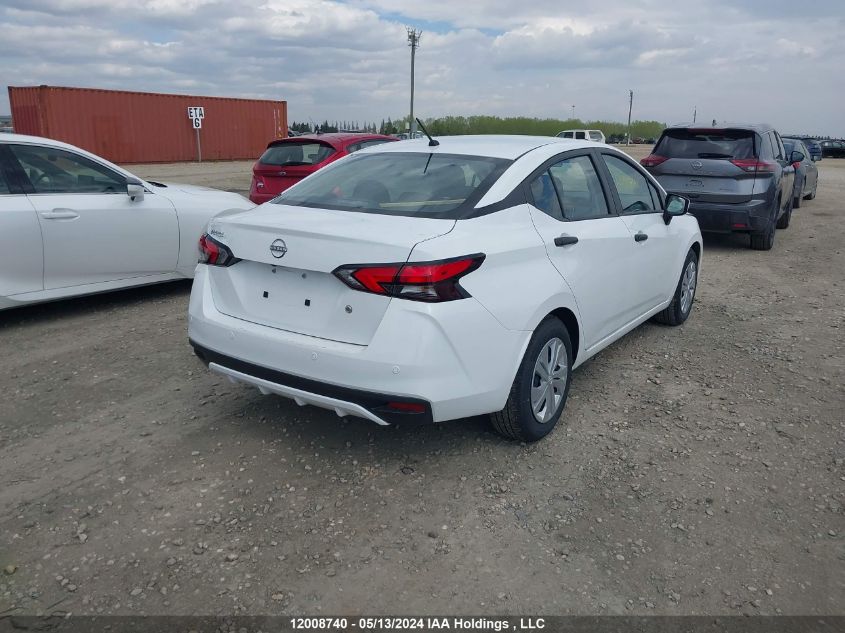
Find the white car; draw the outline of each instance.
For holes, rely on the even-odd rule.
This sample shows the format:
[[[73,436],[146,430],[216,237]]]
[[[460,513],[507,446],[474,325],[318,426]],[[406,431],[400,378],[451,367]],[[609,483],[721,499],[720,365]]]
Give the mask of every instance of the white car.
[[[606,145],[544,137],[466,136],[395,143],[360,151],[321,170],[254,211],[213,220],[201,243],[201,256],[189,305],[189,340],[212,371],[297,401],[386,424],[409,420],[438,422],[489,413],[496,429],[505,436],[532,442],[546,435],[558,421],[566,401],[573,369],[651,316],[672,326],[686,321],[692,307],[702,252],[702,235],[685,198],[666,194],[657,182],[627,155]]]
[[[590,140],[601,143],[605,143],[606,139],[604,133],[599,130],[588,130],[582,129],[580,130],[566,130],[559,132],[556,136],[560,138],[579,140]]]
[[[11,134],[0,136],[0,248],[7,260],[0,269],[0,309],[194,276],[196,261],[196,243],[211,217],[226,210],[254,208],[253,204],[238,194],[188,185],[146,182],[110,162],[76,147],[44,138]]]

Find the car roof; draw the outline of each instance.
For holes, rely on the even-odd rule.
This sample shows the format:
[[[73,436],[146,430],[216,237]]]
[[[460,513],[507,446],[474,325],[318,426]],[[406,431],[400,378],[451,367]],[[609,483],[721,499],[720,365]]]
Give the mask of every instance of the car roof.
[[[480,156],[513,160],[537,148],[552,144],[560,145],[560,151],[590,147],[603,146],[603,144],[585,140],[566,139],[555,137],[511,135],[461,135],[435,137],[439,142],[439,146],[431,147],[427,138],[405,140],[364,149],[359,153],[404,152],[410,152]]]
[[[763,133],[776,130],[773,126],[763,123],[727,123],[713,126],[705,123],[700,124],[696,123],[678,123],[667,127],[663,132],[675,129],[689,129],[712,130],[745,130],[754,131],[759,133]]]
[[[80,151],[78,147],[49,138],[12,133],[8,133],[0,137],[0,142],[20,144],[35,144],[53,147],[75,151]]]
[[[0,135],[0,143],[9,144],[31,144],[67,150],[72,152],[89,158],[103,165],[107,166],[123,175],[128,177],[137,178],[134,174],[100,156],[76,146],[49,138],[11,133]],[[138,179],[147,186],[149,184],[142,179]]]

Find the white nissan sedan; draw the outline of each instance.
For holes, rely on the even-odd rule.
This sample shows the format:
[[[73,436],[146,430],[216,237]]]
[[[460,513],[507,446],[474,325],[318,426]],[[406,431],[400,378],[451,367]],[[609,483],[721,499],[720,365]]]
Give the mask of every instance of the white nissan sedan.
[[[489,413],[496,431],[510,438],[534,442],[549,433],[562,414],[574,368],[649,318],[671,325],[683,324],[692,309],[702,252],[702,237],[685,198],[666,194],[659,184],[626,154],[599,143],[541,137],[466,136],[386,144],[351,155],[318,172],[253,211],[214,220],[200,242],[200,257],[189,306],[189,339],[197,354],[215,372],[272,393],[384,425],[407,420],[438,422]]]
[[[0,134],[0,248],[6,260],[0,269],[0,309],[194,276],[196,261],[196,243],[211,217],[226,210],[254,208],[251,202],[238,194],[187,185],[147,182],[97,156],[73,146],[45,138]]]

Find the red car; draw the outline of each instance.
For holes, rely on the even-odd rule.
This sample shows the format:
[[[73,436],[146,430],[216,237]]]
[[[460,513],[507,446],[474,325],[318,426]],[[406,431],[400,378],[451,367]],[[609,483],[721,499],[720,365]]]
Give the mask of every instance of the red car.
[[[249,198],[255,205],[269,201],[294,184],[328,164],[342,157],[369,146],[399,140],[393,137],[376,134],[354,133],[328,133],[305,135],[272,141],[254,166]]]

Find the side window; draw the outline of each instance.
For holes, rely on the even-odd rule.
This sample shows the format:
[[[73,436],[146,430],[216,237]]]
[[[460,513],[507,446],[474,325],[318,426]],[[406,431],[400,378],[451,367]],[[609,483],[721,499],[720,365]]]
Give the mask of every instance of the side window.
[[[774,156],[771,143],[768,139],[768,135],[757,135],[756,140],[758,157],[762,159],[774,160]]]
[[[558,196],[549,171],[545,171],[531,182],[530,188],[534,203],[536,207],[550,216],[558,220],[563,220],[563,215]]]
[[[663,209],[663,203],[661,200],[660,194],[656,187],[650,182],[648,182],[649,189],[651,193],[653,202],[653,209]]]
[[[610,173],[621,202],[623,213],[639,213],[660,210],[660,206],[653,199],[652,188],[646,177],[634,167],[625,161],[614,156],[603,154],[604,160]]]
[[[125,193],[125,178],[105,167],[82,156],[63,150],[49,147],[22,145],[10,145],[11,149],[27,176],[36,194],[73,193]]]
[[[10,188],[7,181],[1,164],[0,166],[0,195],[6,194],[10,194]]]
[[[573,137],[574,139],[573,132],[564,132],[563,137],[563,138],[567,138],[572,139]]]
[[[582,131],[580,131],[575,133],[575,138],[578,139],[586,140],[586,133]]]
[[[783,152],[778,140],[774,133],[770,132],[768,135],[772,144],[773,153],[775,160],[783,160]]]
[[[573,221],[608,217],[608,206],[597,174],[591,159],[587,156],[579,156],[564,160],[551,166],[549,170],[554,185],[560,198],[564,218]]]

